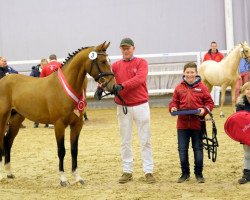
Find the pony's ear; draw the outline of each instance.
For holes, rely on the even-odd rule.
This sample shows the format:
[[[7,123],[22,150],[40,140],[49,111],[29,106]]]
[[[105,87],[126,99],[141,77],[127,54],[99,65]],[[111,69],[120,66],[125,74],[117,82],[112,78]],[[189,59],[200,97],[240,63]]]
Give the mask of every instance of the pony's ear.
[[[108,47],[109,47],[110,43],[109,41],[103,48],[103,49],[105,52]]]
[[[99,45],[95,48],[97,52],[100,51],[102,51],[105,47],[106,41],[105,42]],[[105,49],[105,50],[106,50],[107,49]]]

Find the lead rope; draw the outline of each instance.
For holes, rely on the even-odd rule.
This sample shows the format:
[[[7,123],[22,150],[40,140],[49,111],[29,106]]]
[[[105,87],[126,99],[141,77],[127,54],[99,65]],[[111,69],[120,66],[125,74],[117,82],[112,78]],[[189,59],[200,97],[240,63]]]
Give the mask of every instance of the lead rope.
[[[215,162],[217,158],[217,147],[219,147],[218,141],[217,138],[217,130],[213,116],[209,109],[206,106],[205,108],[208,113],[210,117],[210,119],[205,119],[205,117],[204,116],[201,120],[201,129],[203,133],[203,145],[205,150],[207,150],[208,154],[208,158],[211,159],[211,154],[212,156],[212,161]],[[212,138],[209,138],[207,133],[206,126],[206,121],[211,121],[212,123]]]
[[[124,100],[119,94],[115,94],[114,91],[108,92],[108,93],[104,91],[104,89],[100,87],[99,87],[95,93],[94,97],[96,98],[94,99],[100,100],[106,96],[110,95],[114,95],[117,96],[122,103],[123,114],[124,112],[125,116],[128,112],[126,104]],[[101,94],[104,93],[104,95]]]

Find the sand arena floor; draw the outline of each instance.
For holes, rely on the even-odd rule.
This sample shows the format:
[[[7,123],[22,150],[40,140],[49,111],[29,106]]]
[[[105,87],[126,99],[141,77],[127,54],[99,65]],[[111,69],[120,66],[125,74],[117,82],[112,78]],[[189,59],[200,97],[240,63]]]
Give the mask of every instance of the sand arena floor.
[[[223,126],[226,119],[219,119],[219,109],[214,109],[214,113],[217,127],[219,144],[217,161],[214,163],[208,159],[205,151],[204,174],[207,183],[201,184],[197,184],[192,172],[190,181],[181,184],[175,183],[180,174],[180,172],[175,124],[176,124],[176,118],[169,115],[166,107],[151,109],[151,122],[153,153],[155,165],[155,175],[157,183],[150,185],[146,184],[142,170],[141,163],[140,145],[137,138],[136,131],[134,131],[133,143],[134,163],[134,180],[126,184],[122,185],[117,182],[121,174],[120,145],[116,114],[116,109],[88,109],[89,121],[85,122],[79,141],[78,169],[81,175],[86,180],[86,185],[73,185],[63,188],[59,184],[57,151],[56,142],[53,129],[45,129],[42,124],[38,129],[33,129],[33,122],[27,120],[23,123],[28,127],[25,129],[21,129],[14,143],[12,151],[12,167],[16,178],[12,180],[6,179],[0,182],[0,199],[8,200],[23,199],[99,199],[193,199],[211,200],[216,199],[247,199],[250,195],[250,184],[240,185],[236,181],[242,176],[243,162],[243,150],[240,144],[231,140],[224,132]],[[71,161],[69,141],[69,129],[66,129],[66,138],[65,174],[71,183],[74,181],[71,171]],[[193,153],[190,148],[190,162],[193,173]],[[227,117],[232,112],[230,107],[226,107],[225,113]]]

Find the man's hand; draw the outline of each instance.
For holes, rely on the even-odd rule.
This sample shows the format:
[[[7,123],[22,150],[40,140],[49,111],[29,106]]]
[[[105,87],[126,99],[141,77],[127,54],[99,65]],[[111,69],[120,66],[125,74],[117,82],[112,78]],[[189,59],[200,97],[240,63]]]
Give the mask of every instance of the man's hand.
[[[123,86],[120,84],[116,85],[115,85],[113,89],[113,92],[116,96],[122,89],[123,91]]]
[[[104,91],[103,88],[99,87],[97,87],[97,89],[94,95],[94,98],[97,100],[101,100],[103,91]]]

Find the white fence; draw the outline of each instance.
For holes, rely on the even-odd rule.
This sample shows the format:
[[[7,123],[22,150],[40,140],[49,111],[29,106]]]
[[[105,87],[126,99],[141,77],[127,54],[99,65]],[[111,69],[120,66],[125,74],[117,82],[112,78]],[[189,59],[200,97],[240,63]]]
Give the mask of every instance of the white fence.
[[[195,62],[199,66],[205,53],[206,52],[183,52],[181,53],[171,53],[149,54],[141,54],[135,56],[144,58],[148,61],[149,65],[149,71],[147,81],[149,91],[149,95],[159,95],[169,93],[173,93],[175,86],[181,81],[183,72],[183,67],[185,63],[191,61]],[[25,60],[21,61],[9,61],[8,64],[14,68],[22,74],[29,75],[31,70],[31,67],[38,64],[41,60]],[[87,90],[87,97],[93,97],[94,93],[96,89],[96,83],[92,77],[88,76],[89,80]],[[121,58],[121,56],[110,56],[111,62],[113,62]],[[60,61],[64,61],[64,59],[57,59]],[[221,53],[226,53],[227,51],[225,50]]]

